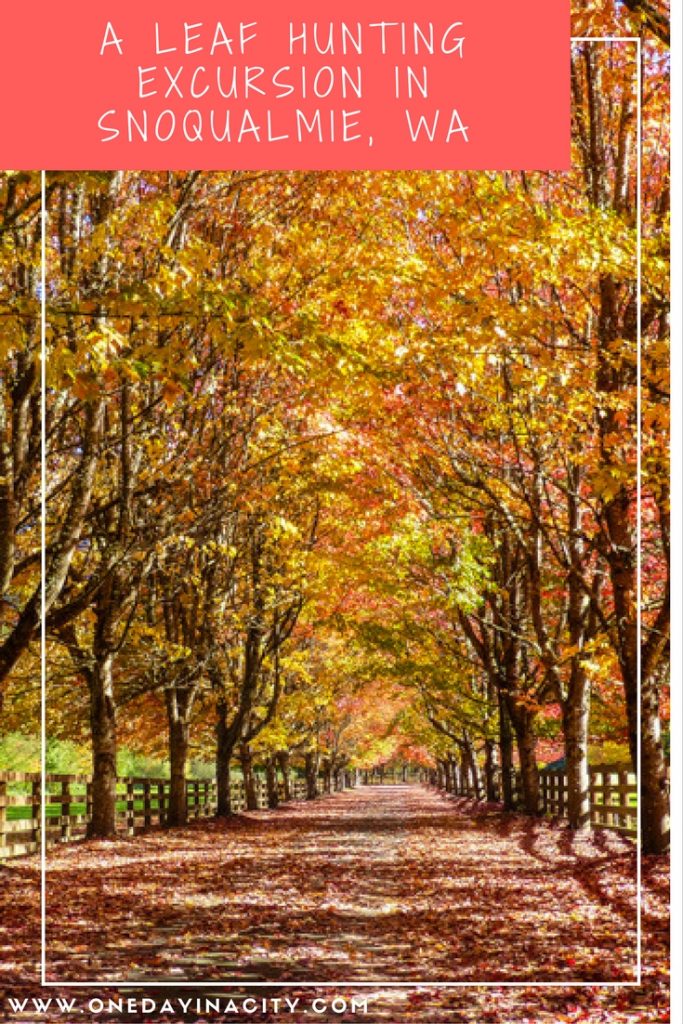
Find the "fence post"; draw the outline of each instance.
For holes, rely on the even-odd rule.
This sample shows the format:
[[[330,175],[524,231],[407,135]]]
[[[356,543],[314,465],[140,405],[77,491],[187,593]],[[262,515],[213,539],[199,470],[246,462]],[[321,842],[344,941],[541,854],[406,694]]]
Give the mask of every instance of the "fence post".
[[[150,779],[146,778],[142,782],[143,804],[143,819],[145,828],[151,827],[152,822],[151,791],[151,783]]]
[[[625,768],[621,768],[618,774],[618,782],[619,804],[625,808],[628,807],[628,770]],[[623,828],[628,828],[628,816],[624,813],[619,814],[619,826]]]
[[[32,781],[31,812],[33,821],[32,830],[32,841],[41,844],[41,827],[42,823],[41,816],[41,778],[39,777]]]
[[[0,850],[6,847],[6,839],[5,826],[7,819],[7,807],[6,803],[7,795],[7,781],[0,779]]]
[[[71,835],[70,804],[71,806],[70,783],[70,777],[64,777],[61,782],[61,796],[60,813],[61,819],[60,824],[61,840],[68,841]]]
[[[126,828],[128,835],[135,835],[135,784],[134,779],[126,776],[125,783],[125,789],[126,807],[125,814]]]
[[[85,804],[86,832],[88,831],[92,818],[93,803],[92,786],[92,781],[90,778],[86,783]]]
[[[592,824],[601,824],[600,813],[597,809],[598,803],[598,792],[602,779],[602,772],[598,769],[590,769],[590,815]]]
[[[165,822],[165,784],[164,780],[159,780],[156,785],[157,791],[157,799],[158,807],[157,809],[159,821],[158,820],[159,825],[163,825]]]
[[[614,779],[616,778],[617,781],[616,785],[618,786],[618,773],[609,772],[606,778],[607,788],[608,802],[612,807],[614,804],[614,798],[615,794],[614,789],[615,784]],[[610,816],[612,826],[619,826],[619,814],[613,811]],[[619,799],[619,795],[617,791],[617,802]]]

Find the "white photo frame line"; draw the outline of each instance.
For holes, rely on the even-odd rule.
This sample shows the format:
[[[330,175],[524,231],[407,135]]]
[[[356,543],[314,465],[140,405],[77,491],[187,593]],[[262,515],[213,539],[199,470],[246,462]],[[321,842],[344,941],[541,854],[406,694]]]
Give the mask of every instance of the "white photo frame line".
[[[637,818],[636,979],[622,982],[580,981],[569,982],[487,981],[441,982],[432,980],[405,982],[386,979],[375,981],[295,981],[259,982],[228,979],[224,981],[160,981],[104,979],[69,981],[47,980],[46,917],[46,695],[47,673],[45,613],[46,527],[46,340],[47,321],[46,302],[46,256],[47,248],[46,171],[41,169],[41,270],[40,279],[41,301],[41,529],[41,625],[40,629],[41,721],[41,884],[41,931],[40,982],[42,987],[87,988],[110,986],[130,988],[217,988],[237,985],[252,988],[364,988],[390,986],[394,988],[532,988],[639,988],[642,983],[642,843],[640,813]],[[642,336],[642,41],[640,37],[581,36],[571,38],[571,43],[630,43],[636,46],[636,314],[637,321],[636,350],[637,367],[636,372],[636,540],[637,682],[638,686],[636,772],[637,798],[639,809],[641,805],[641,711],[640,700],[642,669],[641,658],[642,624]]]

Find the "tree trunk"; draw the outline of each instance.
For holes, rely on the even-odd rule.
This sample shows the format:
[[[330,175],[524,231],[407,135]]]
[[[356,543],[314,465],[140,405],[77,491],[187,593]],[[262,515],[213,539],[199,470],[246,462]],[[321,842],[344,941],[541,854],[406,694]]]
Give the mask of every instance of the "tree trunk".
[[[498,783],[498,766],[496,745],[493,740],[487,739],[485,742],[485,777],[486,799],[489,802],[497,802],[499,798]]]
[[[169,731],[169,751],[171,774],[167,825],[180,826],[187,824],[187,796],[186,771],[189,741],[190,716],[196,690],[195,686],[178,680],[175,685],[169,686],[165,691],[165,698]]]
[[[113,656],[109,655],[93,667],[89,674],[90,694],[90,715],[93,771],[92,786],[92,813],[87,832],[89,838],[107,838],[116,834],[116,788],[117,766],[116,710],[113,688]]]
[[[642,846],[645,853],[664,853],[669,849],[670,839],[669,796],[669,784],[667,776],[667,765],[664,753],[661,735],[657,687],[652,680],[642,681],[641,753],[641,789],[642,807],[641,812]]]
[[[573,829],[590,829],[590,780],[588,756],[588,732],[590,705],[590,683],[581,669],[574,667],[572,673],[569,695],[563,706],[563,724],[567,780],[567,812],[569,827]]]
[[[452,767],[454,792],[462,796],[468,796],[470,788],[470,772],[466,752],[459,748],[458,756],[454,757]]]
[[[256,780],[253,768],[253,758],[251,750],[247,742],[240,744],[240,766],[242,771],[246,809],[250,811],[258,810],[259,806],[256,785]]]
[[[643,852],[647,854],[665,853],[669,848],[670,834],[669,788],[666,759],[662,742],[657,679],[647,669],[648,645],[644,645],[642,674],[639,700],[637,630],[635,617],[636,597],[636,574],[634,566],[633,546],[627,509],[619,506],[616,501],[607,506],[607,515],[613,546],[619,549],[609,557],[610,573],[615,596],[615,611],[618,617],[619,637],[619,659],[625,694],[631,761],[635,772],[638,764],[638,741],[640,735],[641,779],[641,806],[639,811]]]
[[[513,783],[514,777],[513,744],[513,734],[506,702],[503,693],[499,690],[499,740],[501,781],[502,797],[504,809],[510,811],[514,809],[515,804]]]
[[[636,644],[624,641],[620,661],[625,694],[629,736],[629,746],[633,770],[637,772],[638,756],[638,738],[640,734],[640,762],[641,804],[639,811],[643,853],[656,854],[667,852],[670,842],[670,801],[666,759],[662,743],[658,688],[656,680],[643,674],[641,682],[639,701],[637,667]],[[627,603],[622,597],[621,606],[622,616],[626,616]],[[640,711],[640,733],[638,729]]]
[[[464,762],[465,770],[470,779],[468,789],[471,789],[471,795],[478,800],[482,798],[484,790],[483,787],[481,769],[479,765],[475,749],[471,740],[468,736],[463,742]]]
[[[457,760],[450,754],[447,759],[444,760],[444,780],[446,792],[451,793],[455,793],[455,776]]]
[[[276,754],[283,785],[283,798],[286,803],[292,799],[289,754],[287,751],[282,751]]]
[[[189,724],[181,719],[171,719],[169,723],[169,747],[171,776],[167,822],[168,826],[184,826],[187,822],[187,794],[186,771],[189,742]]]
[[[234,745],[231,740],[227,724],[227,704],[219,700],[216,706],[216,770],[217,798],[216,817],[229,817],[232,813],[230,777],[230,767]]]
[[[636,507],[633,480],[623,481],[617,493],[603,499],[601,513],[607,528],[606,554],[613,594],[617,653],[625,691],[631,759],[635,771],[638,767],[638,746],[640,742],[641,805],[639,811],[644,853],[664,853],[669,846],[669,794],[659,716],[658,679],[666,657],[670,630],[670,570],[668,492],[663,473],[654,495],[654,509],[659,512],[659,537],[666,575],[660,594],[661,603],[654,622],[644,628],[639,651]],[[636,383],[632,358],[636,340],[639,311],[634,301],[624,304],[621,283],[607,272],[599,277],[600,301],[597,329],[598,340],[597,393],[605,398],[597,408],[601,466],[623,475],[624,453],[620,438],[623,431],[619,403],[612,399],[622,396]],[[589,86],[590,122],[592,127],[591,150],[603,147],[607,134],[602,131],[601,91],[595,53],[592,48],[585,51]],[[591,168],[592,202],[603,206],[609,191],[605,158]],[[668,317],[660,317],[660,342],[668,336]],[[645,8],[646,4],[631,0],[625,5],[631,10]],[[621,215],[627,202],[622,194],[618,211]],[[638,664],[641,668],[641,691],[638,695]]]
[[[318,795],[317,775],[318,773],[318,756],[312,752],[306,752],[305,758],[306,800],[314,800]]]
[[[510,709],[512,722],[516,736],[520,765],[523,801],[523,807],[526,813],[533,815],[539,815],[540,785],[538,767],[536,757],[536,737],[533,732],[532,718],[523,708],[516,708],[514,712]]]
[[[331,793],[332,783],[332,772],[329,760],[325,757],[322,764],[323,786],[323,792],[327,794]]]
[[[267,797],[268,807],[272,809],[277,808],[279,804],[278,782],[275,756],[269,756],[266,761],[266,775]]]
[[[453,788],[454,794],[460,796],[464,795],[463,784],[462,762],[461,759],[455,758],[452,766]]]

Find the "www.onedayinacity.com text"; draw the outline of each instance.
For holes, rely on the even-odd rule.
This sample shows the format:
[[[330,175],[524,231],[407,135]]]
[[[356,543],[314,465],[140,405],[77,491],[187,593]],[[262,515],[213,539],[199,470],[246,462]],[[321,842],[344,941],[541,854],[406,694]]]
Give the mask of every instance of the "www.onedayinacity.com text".
[[[305,1013],[314,1015],[353,1016],[362,1016],[368,1012],[368,997],[348,996],[315,997],[305,1001],[300,997],[192,997],[184,998],[179,995],[167,998],[141,996],[124,996],[116,998],[93,997],[84,1002],[75,998],[55,997],[9,997],[7,1001],[10,1009],[15,1014],[33,1011],[41,1015],[56,1011],[62,1014],[68,1014],[71,1020],[76,1013],[88,1012],[93,1018],[141,1014],[147,1017],[152,1014],[200,1014],[204,1016],[220,1015],[222,1019],[231,1019],[233,1015],[240,1015],[243,1019],[252,1015]]]

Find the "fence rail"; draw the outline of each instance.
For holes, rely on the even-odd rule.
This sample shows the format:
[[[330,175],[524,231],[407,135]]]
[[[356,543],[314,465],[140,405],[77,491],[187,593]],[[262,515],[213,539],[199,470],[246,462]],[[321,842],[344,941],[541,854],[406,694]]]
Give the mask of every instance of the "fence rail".
[[[589,768],[590,784],[589,795],[591,824],[595,827],[614,830],[632,838],[637,836],[637,778],[629,764],[595,764]],[[564,772],[550,769],[541,769],[539,773],[540,779],[540,805],[542,814],[564,818],[567,814],[567,777]],[[453,794],[475,798],[480,797],[469,779],[464,779],[464,773],[457,770],[448,782]],[[516,803],[521,803],[521,778],[517,771],[513,778],[513,796]],[[447,788],[445,779],[433,771],[431,780],[441,788]]]
[[[0,776],[0,860],[37,852],[41,847],[41,774],[1,771]],[[90,775],[46,774],[46,847],[85,837],[92,810],[92,783]],[[117,825],[123,834],[133,835],[151,827],[165,825],[167,818],[170,784],[168,779],[120,777],[117,781]],[[216,809],[216,780],[187,780],[188,820],[212,816]],[[245,789],[242,781],[231,781],[231,808],[237,813],[246,807]],[[306,797],[306,783],[298,778],[290,783],[291,799],[300,800]],[[260,779],[256,783],[256,794],[259,808],[267,808],[268,800],[266,782]],[[340,778],[329,780],[329,785],[320,785],[321,792],[342,789],[353,780]],[[279,783],[279,800],[285,800],[284,784]]]

